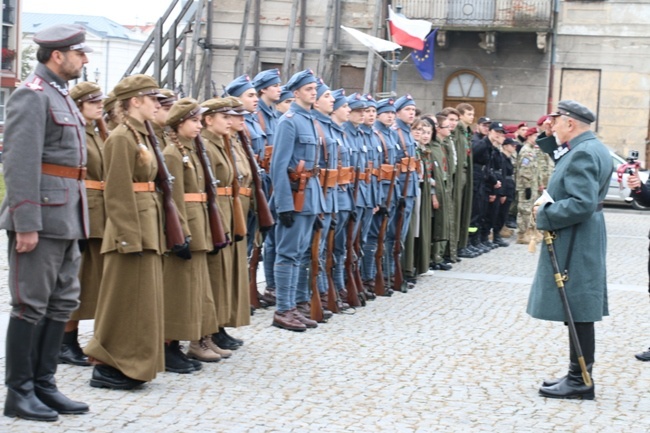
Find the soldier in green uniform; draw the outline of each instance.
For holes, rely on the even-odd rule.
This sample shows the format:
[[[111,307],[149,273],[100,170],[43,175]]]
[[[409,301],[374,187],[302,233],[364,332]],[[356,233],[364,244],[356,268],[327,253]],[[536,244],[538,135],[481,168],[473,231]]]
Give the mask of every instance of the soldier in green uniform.
[[[436,138],[432,141],[431,154],[433,162],[433,170],[436,187],[436,194],[433,200],[434,218],[433,239],[434,243],[433,252],[433,270],[451,270],[451,264],[445,262],[443,258],[449,241],[451,227],[449,219],[452,215],[449,211],[449,203],[451,200],[451,186],[450,161],[445,146],[445,142],[451,133],[450,124],[446,116],[438,115],[436,118]]]
[[[455,219],[457,223],[458,241],[457,257],[462,258],[473,258],[479,255],[469,243],[469,231],[471,215],[473,184],[473,161],[471,147],[472,130],[470,126],[474,121],[474,107],[467,103],[461,103],[456,108],[459,114],[459,122],[453,132],[453,137],[457,152],[457,166],[454,193],[455,207]]]
[[[530,235],[535,233],[535,228],[531,224],[531,215],[533,204],[537,197],[538,186],[537,163],[537,153],[535,150],[535,141],[537,137],[537,128],[533,127],[528,129],[525,135],[525,140],[518,156],[516,171],[516,188],[518,199],[518,203],[517,207],[518,211],[517,220],[518,229],[517,234],[517,244],[528,244],[530,241]]]

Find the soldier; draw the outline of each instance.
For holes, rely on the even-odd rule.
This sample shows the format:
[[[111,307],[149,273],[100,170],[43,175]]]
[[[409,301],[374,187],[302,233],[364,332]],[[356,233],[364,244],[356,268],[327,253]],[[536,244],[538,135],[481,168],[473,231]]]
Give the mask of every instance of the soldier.
[[[160,89],[160,93],[159,102],[161,107],[156,113],[155,117],[152,123],[153,130],[158,140],[161,150],[165,149],[169,143],[169,138],[165,129],[167,126],[167,120],[171,108],[178,99],[176,93],[168,89]]]
[[[102,117],[103,106],[102,102],[105,96],[97,84],[90,82],[82,82],[71,89],[70,96],[75,102],[86,122],[86,136],[87,158],[85,186],[87,191],[90,228],[88,239],[79,241],[82,248],[81,266],[79,276],[81,290],[79,308],[72,313],[71,319],[67,324],[59,356],[59,362],[86,367],[90,365],[78,342],[78,328],[79,320],[86,320],[94,318],[103,266],[103,257],[100,253],[105,223],[105,216],[103,196],[104,181],[103,168],[103,155],[104,141],[96,129],[96,124]]]
[[[454,198],[456,205],[456,210],[454,218],[457,222],[458,242],[458,247],[457,256],[463,258],[473,258],[481,254],[480,252],[468,243],[471,214],[473,183],[473,161],[471,149],[471,143],[472,131],[470,126],[474,121],[474,107],[467,103],[461,103],[456,108],[460,116],[458,125],[453,132],[454,141],[457,151],[458,162],[456,174],[456,179],[454,183]]]
[[[117,102],[113,91],[110,91],[103,103],[103,109],[105,114],[104,118],[107,128],[109,132],[119,125],[119,119],[117,119],[115,107]]]
[[[315,127],[311,109],[316,99],[316,78],[311,70],[304,70],[293,75],[286,85],[287,90],[293,91],[295,99],[290,108],[281,118],[276,129],[275,148],[271,163],[271,174],[273,189],[272,205],[277,213],[279,221],[275,228],[276,258],[274,269],[277,305],[272,324],[279,328],[296,331],[305,331],[306,323],[314,327],[296,308],[296,299],[298,275],[301,259],[308,249],[315,220],[325,207],[325,203],[318,176],[319,153],[319,137]]]
[[[88,237],[86,191],[82,183],[86,172],[86,157],[84,121],[68,94],[67,81],[81,77],[82,67],[88,62],[86,53],[92,51],[85,43],[85,29],[76,25],[56,25],[35,33],[34,40],[38,45],[36,69],[11,96],[7,104],[7,116],[4,128],[4,176],[6,184],[6,195],[0,209],[0,228],[7,230],[8,241],[9,283],[12,307],[6,337],[6,367],[5,383],[8,389],[4,410],[5,416],[41,421],[56,421],[59,414],[78,414],[88,412],[88,405],[70,400],[58,390],[54,378],[60,346],[70,314],[78,307],[80,255],[77,240]]]
[[[261,161],[264,157],[264,151],[266,144],[266,135],[255,114],[257,111],[259,103],[259,98],[251,80],[248,75],[241,75],[228,84],[225,88],[226,96],[231,96],[239,98],[242,101],[244,109],[250,113],[245,116],[247,129],[250,136],[250,139],[254,152]]]
[[[472,137],[471,141],[472,147],[478,142],[488,135],[490,125],[493,121],[488,117],[480,117],[477,123],[477,129]]]
[[[457,254],[458,246],[458,239],[459,235],[457,217],[459,214],[457,210],[457,203],[458,199],[455,196],[457,176],[457,172],[459,164],[459,151],[454,132],[459,124],[460,114],[457,110],[451,107],[447,107],[440,113],[449,119],[449,135],[446,140],[443,140],[443,145],[447,152],[449,167],[449,174],[448,185],[451,191],[449,205],[446,210],[449,214],[450,227],[449,240],[444,258],[446,263],[455,263],[460,261]]]
[[[516,180],[515,184],[518,197],[518,204],[517,208],[518,212],[517,219],[518,230],[517,235],[517,244],[528,244],[530,241],[530,237],[535,231],[530,218],[533,204],[537,197],[538,186],[537,165],[537,154],[535,151],[535,141],[537,137],[537,127],[532,127],[527,130],[524,143],[520,151],[517,159],[516,176]]]
[[[449,220],[453,215],[448,211],[450,201],[452,200],[451,193],[452,189],[451,182],[450,166],[451,162],[448,153],[446,152],[444,143],[451,134],[450,122],[446,116],[441,114],[436,117],[436,138],[433,140],[431,148],[431,158],[433,165],[433,173],[435,184],[435,194],[432,198],[433,214],[434,222],[433,233],[432,270],[450,270],[453,266],[444,260],[443,258],[450,236],[451,224]]]
[[[434,271],[430,269],[432,258],[431,251],[432,241],[432,231],[434,222],[433,215],[433,210],[434,198],[436,193],[433,164],[431,156],[433,135],[435,126],[433,121],[428,117],[425,117],[415,123],[414,128],[419,128],[421,131],[417,149],[418,157],[421,162],[423,180],[420,182],[421,194],[420,220],[418,237],[416,239],[414,251],[415,257],[415,265],[418,274],[432,275]]]
[[[498,208],[494,226],[493,227],[493,242],[502,247],[506,247],[510,245],[501,237],[501,232],[505,226],[509,213],[510,207],[513,201],[515,193],[515,187],[514,168],[512,160],[512,156],[516,151],[517,141],[511,138],[506,138],[502,145],[501,154],[502,180],[503,184],[497,196],[498,204]]]
[[[565,282],[565,291],[575,324],[575,328],[587,371],[591,373],[594,362],[595,344],[594,323],[608,315],[606,259],[606,227],[602,208],[611,178],[612,168],[612,159],[607,149],[590,130],[590,124],[596,120],[594,113],[579,102],[565,100],[559,102],[557,111],[549,115],[553,118],[552,130],[559,143],[568,143],[571,150],[560,160],[548,186],[548,193],[554,202],[544,202],[532,209],[537,218],[537,228],[541,230],[553,230],[555,234],[554,248],[568,277]],[[549,290],[554,281],[554,271],[548,254],[541,254],[529,298],[527,312],[534,318],[566,323],[565,309],[557,290]],[[563,378],[545,382],[539,391],[540,395],[553,398],[579,398],[592,400],[596,397],[594,384],[587,385],[583,379],[577,349],[574,344],[570,342],[570,362],[568,374]]]
[[[295,99],[292,92],[286,89],[286,86],[281,86],[281,92],[280,97],[276,103],[274,107],[278,115],[278,118],[289,110],[291,104]]]
[[[156,190],[155,182],[158,170],[158,164],[144,122],[153,120],[160,106],[158,83],[149,76],[138,74],[123,79],[114,89],[122,122],[111,134],[105,144],[104,157],[106,226],[101,251],[104,256],[104,267],[94,325],[94,334],[84,351],[95,363],[90,386],[117,389],[131,389],[155,378],[157,373],[164,370],[164,323],[162,254],[166,251],[161,193]]]

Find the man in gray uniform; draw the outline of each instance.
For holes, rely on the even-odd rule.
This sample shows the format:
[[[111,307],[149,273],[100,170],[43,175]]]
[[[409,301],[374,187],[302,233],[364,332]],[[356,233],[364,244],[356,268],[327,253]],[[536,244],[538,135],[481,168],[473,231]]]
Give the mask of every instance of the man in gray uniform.
[[[84,63],[88,62],[86,53],[92,51],[85,43],[85,30],[75,25],[58,25],[42,30],[33,37],[38,46],[36,69],[12,95],[8,101],[4,137],[4,170],[7,194],[0,209],[0,228],[8,231],[9,282],[12,309],[6,337],[6,384],[8,391],[4,411],[5,416],[53,422],[60,414],[78,414],[88,412],[87,404],[72,401],[58,391],[54,378],[64,329],[72,311],[77,308],[80,289],[78,278],[80,255],[76,240],[88,237],[86,194],[84,183],[86,159],[84,120],[68,94],[67,81],[80,77]]]

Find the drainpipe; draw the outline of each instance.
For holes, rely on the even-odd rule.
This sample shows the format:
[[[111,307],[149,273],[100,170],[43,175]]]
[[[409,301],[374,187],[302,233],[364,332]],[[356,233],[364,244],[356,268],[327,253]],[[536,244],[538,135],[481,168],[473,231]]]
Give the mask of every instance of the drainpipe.
[[[547,113],[552,112],[553,108],[553,97],[554,79],[556,63],[556,45],[558,28],[559,4],[559,0],[554,0],[553,21],[553,26],[551,38],[551,56],[550,60],[549,81],[548,97],[547,106]]]

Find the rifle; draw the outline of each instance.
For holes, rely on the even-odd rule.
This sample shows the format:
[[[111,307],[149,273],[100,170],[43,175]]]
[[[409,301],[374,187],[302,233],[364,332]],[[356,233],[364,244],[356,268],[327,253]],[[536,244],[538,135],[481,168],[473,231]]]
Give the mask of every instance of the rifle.
[[[240,187],[239,184],[239,177],[236,166],[236,159],[232,150],[232,144],[228,135],[224,135],[223,138],[225,145],[229,147],[230,155],[230,159],[233,166],[234,175],[232,184],[233,210],[233,233],[234,241],[238,242],[244,239],[246,235],[246,216],[244,215],[239,192]]]
[[[408,285],[404,283],[400,259],[402,248],[401,232],[403,227],[405,216],[405,206],[400,205],[397,210],[398,213],[397,217],[395,230],[396,230],[392,254],[395,264],[394,287],[405,293],[408,291]],[[411,176],[411,171],[407,171],[410,166],[411,158],[409,155],[408,160],[406,175],[402,192],[402,198],[404,201],[408,190],[409,179]]]
[[[328,309],[334,313],[339,313],[340,311],[338,301],[338,292],[336,289],[332,274],[334,258],[335,228],[331,223],[330,225],[327,237],[325,272],[328,284]],[[335,220],[335,215],[332,215],[332,219]]]
[[[158,186],[161,188],[163,196],[163,205],[165,216],[165,229],[167,248],[173,252],[178,251],[186,247],[187,240],[184,235],[178,210],[172,196],[172,187],[174,178],[170,173],[165,163],[163,154],[160,149],[159,144],[150,121],[145,121],[144,124],[148,134],[148,138],[154,151],[158,166]]]
[[[258,265],[261,253],[261,247],[253,247],[250,258],[249,271],[249,290],[250,304],[253,309],[259,309],[261,306],[259,299],[259,293],[257,289],[257,265]]]
[[[95,120],[96,124],[100,137],[105,142],[109,135],[106,123],[103,117],[101,117]]]
[[[390,208],[390,205],[394,191],[397,168],[395,164],[392,172],[388,194],[386,201],[386,214],[383,215],[381,225],[378,236],[377,248],[375,255],[376,272],[375,281],[375,293],[379,296],[385,296],[385,286],[382,267],[382,259],[384,252],[384,240],[389,217],[388,213]]]
[[[313,235],[311,246],[311,263],[310,286],[312,291],[310,315],[311,319],[319,322],[323,322],[323,311],[320,298],[320,294],[318,288],[318,276],[320,268],[320,259],[319,254],[320,246],[320,242],[322,227],[315,229]],[[327,179],[330,171],[326,171],[322,188],[325,197],[327,193]],[[327,160],[325,163],[326,170],[329,165]],[[318,215],[317,217],[322,219],[322,215]],[[319,150],[317,147],[317,153]],[[319,137],[319,142],[321,141]]]
[[[347,283],[346,288],[348,294],[347,301],[350,306],[357,307],[366,304],[360,294],[361,287],[357,287],[356,275],[353,269],[355,261],[354,245],[356,238],[354,231],[355,222],[351,217],[348,221],[346,229],[346,255],[344,268]],[[356,209],[356,203],[358,195],[360,168],[356,166],[355,173],[355,179],[353,187],[353,205]]]
[[[207,154],[206,148],[200,135],[195,138],[195,145],[204,173],[208,212],[209,225],[213,244],[213,254],[231,243],[229,238],[224,229],[219,208],[217,204],[217,192],[216,187],[218,183],[213,174],[211,163]]]

